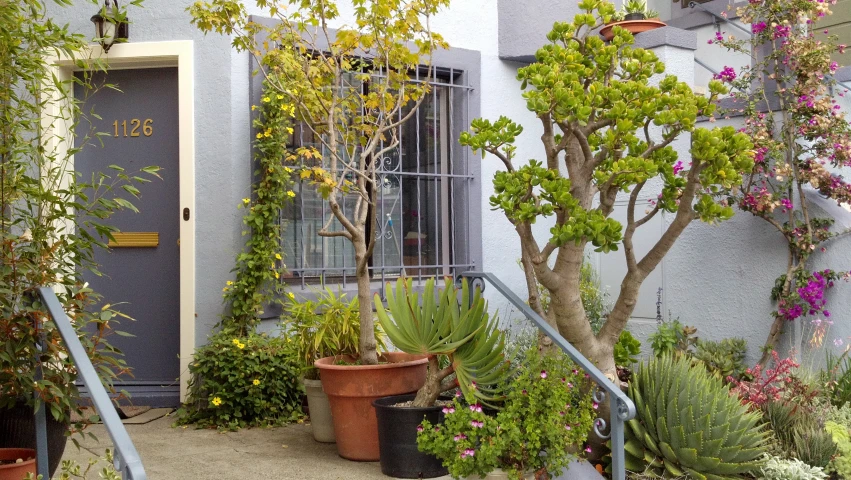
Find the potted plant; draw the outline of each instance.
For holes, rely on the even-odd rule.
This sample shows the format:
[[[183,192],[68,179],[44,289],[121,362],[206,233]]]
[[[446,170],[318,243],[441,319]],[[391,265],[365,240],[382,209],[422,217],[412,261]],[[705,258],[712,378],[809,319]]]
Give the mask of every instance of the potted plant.
[[[428,356],[428,371],[424,385],[413,395],[385,397],[374,402],[378,423],[381,468],[385,475],[404,478],[429,478],[446,474],[446,470],[436,457],[417,451],[417,428],[425,417],[434,423],[439,422],[442,406],[435,405],[441,393],[458,388],[469,398],[474,398],[479,402],[492,402],[499,399],[499,385],[504,378],[506,367],[504,356],[504,335],[497,327],[497,318],[488,315],[487,304],[478,289],[471,295],[466,279],[462,281],[460,293],[448,278],[446,287],[435,293],[435,279],[427,279],[422,296],[414,290],[411,280],[399,278],[394,289],[387,289],[387,311],[380,300],[376,298],[377,315],[380,323],[393,345],[410,354],[420,354]]]
[[[143,168],[141,172],[127,172],[114,168],[86,180],[75,174],[71,157],[98,133],[79,126],[86,113],[80,110],[81,101],[69,94],[77,88],[90,95],[95,89],[88,75],[83,72],[72,81],[62,81],[54,75],[49,54],[80,59],[87,53],[89,39],[49,20],[49,11],[40,0],[6,3],[0,21],[0,47],[9,61],[0,62],[0,84],[4,85],[0,116],[5,119],[0,128],[0,266],[0,369],[0,448],[35,448],[34,408],[38,397],[47,414],[49,472],[55,472],[65,448],[72,410],[78,409],[80,396],[75,382],[76,370],[54,323],[48,320],[36,290],[40,286],[53,286],[61,305],[73,321],[83,346],[107,387],[115,376],[128,370],[106,337],[114,332],[116,313],[108,305],[101,307],[101,298],[83,283],[84,270],[98,271],[92,260],[94,249],[103,247],[115,229],[105,224],[114,210],[135,208],[130,201],[139,193],[133,184],[149,181],[149,176],[156,176],[156,167]],[[102,63],[94,63],[92,69],[103,69]],[[37,353],[37,343],[45,347]],[[59,149],[59,144],[74,148]],[[84,428],[82,421],[74,429]]]
[[[581,450],[596,415],[597,404],[593,402],[583,375],[561,352],[540,353],[534,346],[516,369],[508,386],[505,400],[496,416],[486,414],[474,396],[456,398],[452,406],[447,408],[442,425],[437,426],[427,420],[423,421],[418,434],[419,448],[440,458],[453,478],[485,479],[489,480],[546,478],[560,474]]]
[[[447,45],[441,36],[431,31],[430,20],[450,0],[366,0],[355,7],[352,25],[334,29],[340,11],[335,1],[299,2],[258,0],[255,8],[222,8],[214,3],[197,2],[188,8],[194,24],[203,31],[231,35],[235,49],[253,54],[258,72],[266,79],[268,95],[281,100],[281,108],[298,121],[299,135],[295,135],[292,153],[284,159],[306,185],[313,186],[327,203],[329,217],[317,235],[345,239],[351,243],[360,311],[360,344],[357,356],[336,356],[316,361],[334,413],[338,454],[352,460],[375,461],[379,459],[376,423],[371,401],[380,397],[416,391],[425,382],[426,358],[402,353],[378,355],[373,323],[373,288],[370,265],[375,244],[376,207],[381,162],[375,161],[399,148],[401,126],[413,117],[430,92],[435,70],[431,67],[433,52]],[[273,21],[257,23],[251,16],[261,12]],[[293,134],[293,127],[283,127]]]
[[[611,41],[614,37],[614,27],[617,26],[625,29],[634,34],[662,27],[666,25],[658,19],[658,13],[647,8],[646,0],[628,0],[623,6],[622,10],[614,15],[611,22],[607,24],[599,31],[606,41]]]
[[[20,480],[31,477],[35,479],[36,473],[36,468],[35,457],[36,453],[34,449],[4,448],[0,448],[0,480]]]
[[[304,373],[303,379],[314,438],[317,442],[335,443],[334,427],[330,404],[327,396],[323,390],[319,370],[314,367],[314,362],[321,358],[339,355],[358,355],[360,325],[359,306],[356,298],[348,300],[345,293],[335,294],[329,287],[325,290],[318,292],[315,300],[304,300],[296,301],[294,297],[285,307],[285,318],[283,322],[284,335],[296,342],[296,353]],[[384,342],[377,323],[376,328],[376,340],[380,349],[384,350]]]

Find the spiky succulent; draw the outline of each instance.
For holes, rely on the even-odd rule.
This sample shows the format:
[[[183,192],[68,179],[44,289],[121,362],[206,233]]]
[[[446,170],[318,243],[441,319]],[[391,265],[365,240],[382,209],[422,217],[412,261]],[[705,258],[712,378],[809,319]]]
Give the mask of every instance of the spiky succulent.
[[[763,462],[765,434],[758,413],[748,411],[719,379],[713,377],[701,366],[695,366],[687,359],[666,355],[641,364],[629,388],[630,396],[636,404],[637,416],[628,422],[626,447],[627,469],[638,472],[650,471],[665,478],[689,477],[698,480],[720,480],[746,478],[742,474],[758,471]]]
[[[505,379],[506,363],[504,357],[504,335],[497,327],[497,317],[489,315],[486,302],[478,289],[471,293],[465,278],[462,282],[460,292],[448,279],[446,287],[435,294],[435,279],[426,280],[422,296],[413,288],[411,280],[399,278],[394,289],[387,289],[387,311],[377,295],[375,303],[378,318],[385,332],[395,346],[406,353],[428,355],[431,359],[426,383],[414,400],[414,406],[426,406],[435,401],[440,392],[459,386],[466,395],[472,395],[486,404],[499,400],[500,383]],[[439,370],[436,356],[448,357],[449,366]],[[448,382],[450,373],[455,373],[457,381]]]

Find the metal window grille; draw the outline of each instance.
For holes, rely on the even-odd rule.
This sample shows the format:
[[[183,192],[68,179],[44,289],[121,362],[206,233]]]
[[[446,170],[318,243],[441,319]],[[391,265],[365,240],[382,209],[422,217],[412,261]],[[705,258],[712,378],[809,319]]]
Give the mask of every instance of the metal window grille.
[[[453,69],[439,70],[431,91],[414,116],[400,127],[400,145],[377,160],[376,223],[370,230],[377,240],[369,267],[372,278],[384,282],[402,274],[417,279],[434,276],[454,275],[473,268],[469,222],[473,202],[470,185],[473,179],[469,166],[470,153],[457,142],[469,121],[469,90],[462,71]],[[350,242],[342,237],[320,237],[318,233],[332,215],[326,201],[305,181],[295,186],[295,202],[281,212],[282,248],[286,255],[289,274],[283,280],[291,284],[341,284],[345,289],[347,282],[354,282],[354,252]],[[313,142],[306,131],[296,131],[296,145],[312,145],[322,151],[321,142]],[[339,201],[344,212],[351,211],[357,198],[352,194]],[[422,81],[426,74],[417,71],[414,81]],[[335,219],[331,229],[342,228]],[[406,114],[399,111],[400,119]]]

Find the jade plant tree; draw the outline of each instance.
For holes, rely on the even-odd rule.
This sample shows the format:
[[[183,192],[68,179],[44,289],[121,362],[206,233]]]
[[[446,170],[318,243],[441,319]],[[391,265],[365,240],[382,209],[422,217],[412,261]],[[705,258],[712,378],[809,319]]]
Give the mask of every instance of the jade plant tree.
[[[447,278],[445,288],[435,293],[435,282],[433,278],[426,281],[422,296],[413,289],[412,279],[399,278],[394,289],[387,289],[387,310],[377,295],[375,299],[377,314],[382,327],[394,346],[407,353],[428,355],[429,363],[425,384],[418,392],[411,406],[424,407],[433,406],[440,394],[459,387],[467,398],[475,398],[484,402],[492,402],[500,398],[499,386],[505,375],[507,364],[504,357],[504,334],[497,327],[497,317],[489,315],[486,302],[478,289],[471,293],[466,280],[462,281],[460,292]]]
[[[600,0],[583,0],[573,22],[557,22],[548,36],[549,43],[538,50],[535,62],[518,70],[527,107],[542,124],[543,160],[518,161],[514,142],[524,128],[505,116],[494,121],[478,118],[461,138],[461,143],[500,160],[505,168],[494,176],[490,206],[503,212],[518,233],[530,306],[611,378],[615,378],[614,348],[635,307],[642,282],[656,268],[686,228],[696,219],[710,224],[729,219],[734,213],[725,197],[753,165],[750,139],[731,127],[697,128],[697,118],[714,114],[716,98],[728,90],[719,80],[710,82],[708,97],[693,92],[690,86],[671,75],[663,76],[665,66],[652,51],[633,47],[633,35],[617,26],[612,40],[606,44],[595,32],[616,14],[613,4]],[[580,285],[582,261],[588,245],[605,254],[621,249],[627,268],[615,304],[598,334],[591,329],[582,301]],[[666,217],[660,239],[642,256],[633,247],[636,232],[661,213]],[[552,221],[549,238],[536,238],[531,227],[535,221]],[[687,156],[682,157],[672,144],[676,139],[692,140]],[[625,225],[612,217],[621,198],[625,204]],[[539,299],[538,282],[549,292],[550,304],[544,309]],[[639,200],[644,196],[653,196],[652,204]]]
[[[254,22],[243,3],[237,0],[196,1],[189,9],[193,23],[204,32],[213,31],[231,36],[235,49],[253,54],[266,83],[266,95],[274,96],[297,122],[301,132],[310,137],[310,143],[295,147],[295,155],[286,157],[302,180],[312,184],[327,202],[331,214],[318,235],[325,237],[342,237],[351,242],[354,252],[361,323],[360,360],[362,364],[377,364],[377,357],[369,263],[375,244],[375,236],[369,232],[376,223],[379,159],[399,146],[400,126],[414,115],[430,90],[431,60],[434,51],[446,44],[439,35],[431,31],[429,20],[449,0],[354,0],[354,24],[332,28],[332,24],[341,22],[336,2],[329,0],[303,1],[299,0],[257,1],[255,6],[275,22]],[[344,199],[353,199],[353,205],[344,204]],[[428,72],[421,75],[414,74],[422,69]],[[293,127],[286,127],[291,135]]]

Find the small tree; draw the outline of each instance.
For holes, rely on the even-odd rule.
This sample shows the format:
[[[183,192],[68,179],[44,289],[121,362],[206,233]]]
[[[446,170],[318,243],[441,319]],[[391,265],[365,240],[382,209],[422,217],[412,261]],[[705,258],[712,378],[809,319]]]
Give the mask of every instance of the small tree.
[[[611,378],[616,378],[613,348],[637,304],[639,288],[693,219],[713,223],[730,218],[734,211],[722,200],[752,166],[749,138],[730,127],[708,129],[695,127],[698,117],[713,115],[713,101],[727,89],[718,81],[710,82],[710,98],[693,93],[690,87],[673,76],[658,77],[658,85],[651,85],[651,77],[664,73],[664,66],[653,52],[631,47],[633,36],[617,26],[612,43],[604,43],[595,30],[613,18],[614,5],[600,0],[583,0],[573,23],[556,23],[548,37],[550,43],[537,51],[536,62],[518,71],[527,105],[542,123],[545,161],[532,160],[522,165],[516,163],[514,141],[523,128],[504,116],[496,121],[474,120],[471,133],[463,134],[462,143],[497,157],[506,167],[494,177],[495,194],[489,199],[494,208],[503,211],[519,235],[530,305]],[[580,280],[583,256],[589,243],[605,254],[623,247],[627,271],[611,313],[598,334],[593,333],[581,300]],[[634,232],[661,212],[672,215],[664,233],[646,255],[638,257],[633,246]],[[691,133],[691,162],[680,160],[671,142],[686,133]],[[550,238],[543,243],[534,237],[531,225],[541,218],[554,218]],[[625,226],[611,217],[619,194],[628,195]],[[641,192],[651,187],[662,192],[650,206],[638,205]],[[551,294],[548,308],[541,306],[536,286],[538,282]]]
[[[814,272],[808,264],[814,254],[826,251],[826,244],[839,234],[830,230],[834,222],[832,217],[817,217],[812,210],[807,197],[818,195],[846,204],[851,203],[851,184],[829,169],[851,166],[851,126],[832,93],[836,83],[831,75],[839,68],[837,62],[831,60],[831,54],[844,51],[845,46],[837,44],[835,36],[817,40],[817,19],[829,15],[831,2],[782,0],[774,2],[752,2],[738,10],[743,21],[751,23],[752,35],[747,41],[718,34],[715,41],[730,50],[744,54],[753,59],[753,65],[738,72],[727,66],[717,77],[737,87],[732,95],[740,105],[736,110],[746,118],[745,131],[754,141],[756,153],[754,166],[731,201],[774,227],[789,249],[784,272],[775,282],[771,295],[778,307],[759,362],[763,367],[768,362],[786,323],[810,316],[827,317],[825,293],[841,277],[848,278],[848,274],[828,269]]]
[[[372,296],[368,263],[375,245],[374,235],[367,234],[376,221],[377,159],[397,148],[401,125],[412,117],[430,89],[427,74],[424,82],[414,82],[411,76],[421,68],[429,68],[434,50],[444,44],[442,38],[430,30],[429,18],[449,0],[355,0],[355,25],[332,29],[330,23],[338,19],[338,8],[333,0],[284,0],[276,2],[258,0],[256,5],[277,21],[271,26],[250,20],[243,4],[233,0],[215,0],[207,3],[197,2],[190,8],[194,24],[204,32],[216,31],[233,37],[233,46],[239,51],[248,51],[255,57],[269,89],[289,104],[284,106],[322,149],[300,146],[286,161],[302,161],[298,175],[312,183],[327,201],[332,214],[319,236],[347,238],[353,245],[361,317],[360,354],[363,364],[377,364]],[[341,205],[345,194],[357,197],[354,208],[345,210]]]

